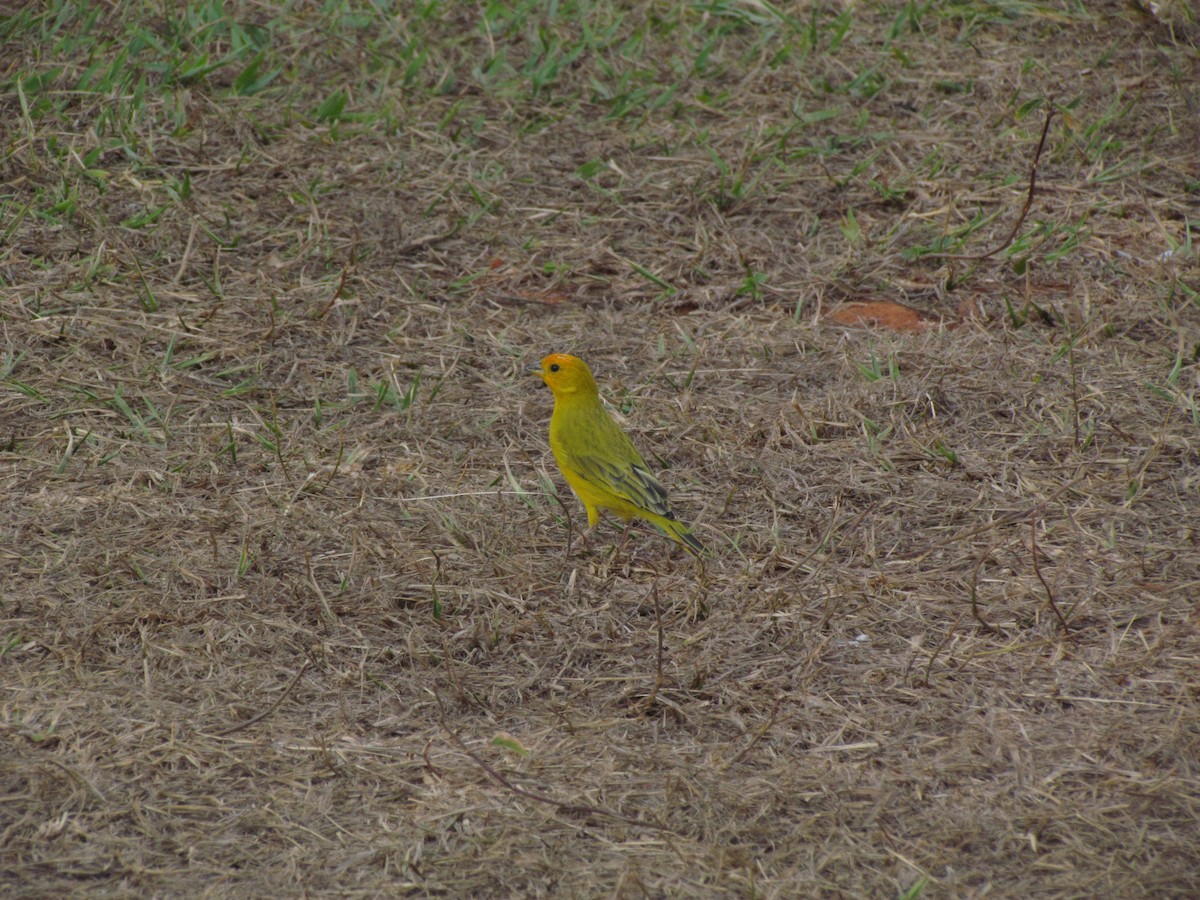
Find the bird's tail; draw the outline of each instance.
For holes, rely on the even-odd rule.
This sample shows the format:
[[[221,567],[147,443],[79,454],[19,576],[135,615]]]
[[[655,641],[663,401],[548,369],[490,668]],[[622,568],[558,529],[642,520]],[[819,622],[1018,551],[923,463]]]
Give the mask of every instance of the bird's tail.
[[[697,557],[706,555],[705,548],[688,527],[677,519],[664,517],[655,522],[668,536],[683,546],[688,552]]]

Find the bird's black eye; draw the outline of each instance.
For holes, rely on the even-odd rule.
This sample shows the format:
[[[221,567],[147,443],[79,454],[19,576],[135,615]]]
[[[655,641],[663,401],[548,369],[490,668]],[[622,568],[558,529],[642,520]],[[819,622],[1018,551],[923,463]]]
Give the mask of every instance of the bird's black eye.
[[[556,372],[560,371],[560,365],[556,363],[550,366],[550,372]]]

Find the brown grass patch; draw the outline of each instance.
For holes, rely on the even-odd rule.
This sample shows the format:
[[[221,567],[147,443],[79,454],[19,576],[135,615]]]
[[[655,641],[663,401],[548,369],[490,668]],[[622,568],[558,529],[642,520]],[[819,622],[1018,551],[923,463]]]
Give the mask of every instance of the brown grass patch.
[[[9,895],[884,896],[1188,897],[1200,893],[1200,568],[1199,269],[1191,246],[1198,168],[1194,38],[1115,5],[1098,11],[1018,5],[994,18],[933,14],[898,29],[895,7],[858,3],[838,44],[836,11],[817,10],[818,41],[801,56],[802,31],[635,5],[605,46],[582,54],[539,91],[530,81],[574,22],[486,31],[464,8],[374,22],[369,39],[306,8],[277,28],[298,76],[260,95],[234,95],[240,67],[180,82],[119,129],[101,120],[124,97],[62,94],[59,119],[25,81],[0,97],[6,122],[0,299],[5,352],[0,390],[0,565],[4,587],[0,618],[0,874]],[[553,349],[583,355],[714,557],[703,568],[646,530],[615,560],[611,525],[567,556],[568,529],[584,519],[554,472],[544,437],[551,401],[522,368]],[[1019,107],[1040,95],[1068,110],[1051,132],[1028,225],[1010,256],[969,264],[906,254],[963,231],[966,251],[1003,239],[1021,205],[1042,118]],[[825,313],[847,298],[886,295],[937,319],[976,297],[986,318],[909,334],[828,327]],[[6,34],[25,75],[55,66],[80,79],[90,58]],[[418,27],[442,30],[418,74],[372,68],[376,43],[398,60]],[[355,119],[312,112],[343,84]]]

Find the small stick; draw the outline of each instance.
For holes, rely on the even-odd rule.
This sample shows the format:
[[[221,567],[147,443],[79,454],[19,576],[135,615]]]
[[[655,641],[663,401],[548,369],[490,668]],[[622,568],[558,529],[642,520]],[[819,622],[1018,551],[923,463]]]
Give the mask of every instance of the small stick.
[[[1054,598],[1052,591],[1041,572],[1038,560],[1038,550],[1036,542],[1036,516],[1031,515],[1030,519],[1031,539],[1031,556],[1035,573],[1042,585],[1047,595],[1048,604],[1057,618],[1064,634],[1069,634],[1069,627]]]
[[[664,632],[661,608],[658,591],[658,576],[657,571],[650,592],[654,599],[655,607],[657,634],[657,645],[656,676],[654,685],[649,695],[642,705],[642,712],[648,711],[653,705],[664,681]]]
[[[343,266],[341,272],[339,283],[333,294],[325,305],[314,317],[320,319],[325,318],[336,303],[343,291],[347,281],[349,270],[349,266]]]
[[[1001,635],[1001,630],[984,620],[978,608],[977,588],[979,575],[983,564],[991,555],[1001,542],[996,542],[986,552],[981,555],[973,571],[970,590],[970,604],[972,615],[983,628],[992,634]]]
[[[996,528],[1019,522],[1027,516],[1035,515],[1067,491],[1084,480],[1088,473],[1089,466],[1086,462],[1080,469],[1081,475],[1061,485],[1047,497],[1025,509],[1001,515],[993,521],[945,539],[929,546],[918,558],[922,558],[930,552],[950,546],[966,539]]]
[[[938,657],[945,648],[952,638],[959,624],[962,620],[962,615],[960,614],[953,624],[946,632],[942,639],[934,649],[929,658],[925,667],[924,679],[921,686],[925,687],[929,687],[932,668]]]
[[[1047,113],[1037,148],[1033,160],[1030,173],[1028,193],[1022,210],[1018,219],[1005,239],[998,245],[992,249],[982,254],[960,254],[938,253],[927,254],[922,258],[929,258],[974,261],[980,261],[992,256],[1001,251],[1010,245],[1024,221],[1031,206],[1035,192],[1037,169],[1045,144],[1050,123],[1055,114],[1052,106]]]
[[[514,794],[553,807],[560,812],[590,814],[603,816],[635,826],[649,828],[667,833],[676,834],[673,830],[654,822],[641,820],[626,816],[604,808],[585,804],[566,802],[542,793],[523,788],[515,784],[467,746],[461,738],[449,725],[446,720],[444,706],[438,690],[434,690],[433,694],[438,707],[439,723],[454,744],[484,771],[491,779]]]
[[[774,724],[782,702],[783,697],[777,697],[774,703],[768,719],[757,731],[749,743],[731,760],[722,767],[722,771],[726,771],[745,757],[762,739]]]
[[[314,591],[320,603],[325,614],[327,624],[334,624],[338,621],[337,617],[333,612],[324,594],[315,578],[312,567],[312,557],[311,553],[306,553],[305,557],[307,577],[310,585]]]
[[[557,494],[553,494],[552,496],[562,509],[567,523],[567,539],[564,552],[564,559],[569,561],[571,554],[572,546],[574,539],[574,534],[573,523],[568,506]]]
[[[306,660],[302,666],[274,703],[267,709],[246,720],[237,723],[224,729],[208,733],[217,737],[226,736],[256,723],[271,715],[282,703],[294,688],[300,679],[311,666],[311,660]]]

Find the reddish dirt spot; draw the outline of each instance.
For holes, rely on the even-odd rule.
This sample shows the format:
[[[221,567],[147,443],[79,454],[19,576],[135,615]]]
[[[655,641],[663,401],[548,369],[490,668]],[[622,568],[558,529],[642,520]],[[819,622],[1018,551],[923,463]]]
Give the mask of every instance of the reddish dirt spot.
[[[829,320],[848,326],[871,325],[883,327],[894,331],[907,333],[918,332],[939,323],[939,320],[917,310],[891,301],[867,301],[847,303],[836,309],[827,316]]]

